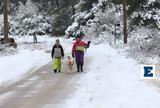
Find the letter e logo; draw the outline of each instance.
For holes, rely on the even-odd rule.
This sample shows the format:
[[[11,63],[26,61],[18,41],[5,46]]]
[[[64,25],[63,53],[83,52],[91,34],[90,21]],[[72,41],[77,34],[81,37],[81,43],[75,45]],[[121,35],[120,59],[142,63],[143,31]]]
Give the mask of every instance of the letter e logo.
[[[141,78],[144,79],[155,79],[155,65],[142,65],[141,68]]]

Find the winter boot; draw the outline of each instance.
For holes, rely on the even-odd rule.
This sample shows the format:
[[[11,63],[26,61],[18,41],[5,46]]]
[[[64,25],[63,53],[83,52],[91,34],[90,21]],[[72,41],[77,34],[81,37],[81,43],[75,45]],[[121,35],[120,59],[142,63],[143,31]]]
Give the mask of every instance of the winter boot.
[[[58,70],[54,69],[54,72],[57,73],[57,71]]]

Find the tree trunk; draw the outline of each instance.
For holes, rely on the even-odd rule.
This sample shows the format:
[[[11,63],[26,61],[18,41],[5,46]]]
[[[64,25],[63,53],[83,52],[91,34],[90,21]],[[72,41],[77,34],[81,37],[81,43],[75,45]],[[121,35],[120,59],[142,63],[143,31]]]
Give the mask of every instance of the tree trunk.
[[[127,34],[128,36],[127,29],[127,17],[126,4],[126,0],[123,0],[123,28],[124,40],[124,44],[127,44]]]
[[[8,36],[8,0],[3,0],[3,8],[4,22],[4,41],[7,42],[9,41]]]

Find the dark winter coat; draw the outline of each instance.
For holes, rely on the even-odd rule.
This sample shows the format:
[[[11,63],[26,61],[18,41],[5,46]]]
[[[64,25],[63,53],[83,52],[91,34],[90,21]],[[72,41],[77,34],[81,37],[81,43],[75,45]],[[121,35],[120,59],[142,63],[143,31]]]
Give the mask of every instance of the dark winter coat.
[[[55,44],[52,49],[52,53],[51,54],[52,58],[55,58],[64,57],[64,51],[62,46],[61,45],[57,45]]]

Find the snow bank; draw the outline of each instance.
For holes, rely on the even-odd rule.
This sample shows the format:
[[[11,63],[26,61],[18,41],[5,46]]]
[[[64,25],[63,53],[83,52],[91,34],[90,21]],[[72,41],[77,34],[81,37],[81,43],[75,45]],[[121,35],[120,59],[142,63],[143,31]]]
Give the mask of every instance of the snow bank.
[[[47,63],[50,61],[50,56],[49,56],[44,52],[40,51],[36,50],[38,51],[24,50],[20,50],[18,54],[16,55],[10,56],[0,57],[0,80],[1,84],[2,82],[11,81],[9,80],[14,81],[18,79],[27,72],[31,69],[34,68],[38,68]]]
[[[89,70],[78,83],[77,86],[77,90],[71,97],[71,98],[64,103],[64,107],[67,108],[108,108],[106,107],[113,108],[159,108],[160,104],[160,95],[157,91],[157,90],[148,86],[147,84],[140,80],[140,66],[136,65],[134,61],[121,56],[113,49],[108,45],[100,44],[102,45],[97,46],[93,46],[89,49],[87,51],[87,57],[91,59],[88,70]]]

